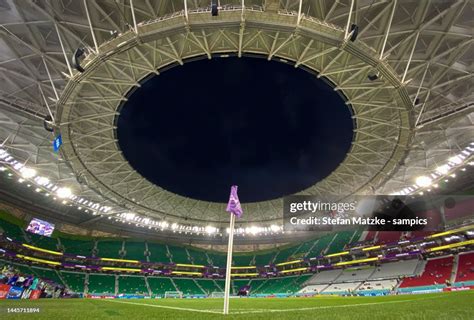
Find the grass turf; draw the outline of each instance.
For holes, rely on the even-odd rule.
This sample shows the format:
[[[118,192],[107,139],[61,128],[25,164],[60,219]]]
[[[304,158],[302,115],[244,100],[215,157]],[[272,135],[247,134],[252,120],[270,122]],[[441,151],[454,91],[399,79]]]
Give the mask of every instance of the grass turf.
[[[230,315],[226,316],[221,315],[223,299],[201,299],[119,300],[80,299],[60,300],[0,300],[0,319],[49,319],[53,320],[64,319],[169,319],[177,320],[182,319],[202,320],[206,319],[293,319],[349,319],[354,320],[365,319],[447,319],[451,320],[464,319],[474,319],[474,291],[463,291],[432,294],[388,296],[380,297],[334,297],[330,296],[307,298],[252,298],[230,299]],[[40,308],[39,313],[8,313],[8,308]]]

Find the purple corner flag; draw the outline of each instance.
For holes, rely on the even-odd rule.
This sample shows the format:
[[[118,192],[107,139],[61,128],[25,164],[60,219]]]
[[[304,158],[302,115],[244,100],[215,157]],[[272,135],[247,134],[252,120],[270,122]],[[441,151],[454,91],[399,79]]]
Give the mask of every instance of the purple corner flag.
[[[231,191],[226,211],[231,213],[235,215],[238,219],[241,217],[243,213],[239,199],[237,194],[238,186],[235,185],[231,187]]]

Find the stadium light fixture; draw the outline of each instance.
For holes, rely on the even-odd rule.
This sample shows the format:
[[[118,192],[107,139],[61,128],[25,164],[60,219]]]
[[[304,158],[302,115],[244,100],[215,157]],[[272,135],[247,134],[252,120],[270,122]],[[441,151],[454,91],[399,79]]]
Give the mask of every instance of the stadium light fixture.
[[[433,180],[429,177],[425,176],[421,176],[416,179],[416,184],[420,187],[427,187],[431,185],[432,181]]]
[[[35,169],[30,168],[26,167],[24,167],[20,169],[20,172],[23,178],[26,179],[30,179],[36,176],[37,173]]]
[[[448,164],[446,164],[439,166],[436,170],[436,172],[442,175],[444,175],[448,173],[451,168]]]
[[[49,179],[45,177],[40,176],[35,179],[35,180],[37,184],[41,186],[45,186],[49,184],[50,182],[50,180]]]
[[[63,187],[58,189],[57,189],[56,193],[59,198],[69,198],[72,194],[72,192],[70,188]]]
[[[205,231],[209,234],[213,234],[217,232],[217,228],[214,227],[209,225],[207,227],[206,225]]]
[[[272,225],[271,224],[270,229],[272,232],[276,232],[280,230],[280,227],[276,225]]]
[[[456,165],[460,165],[463,161],[463,156],[461,155],[458,155],[451,157],[448,161]]]

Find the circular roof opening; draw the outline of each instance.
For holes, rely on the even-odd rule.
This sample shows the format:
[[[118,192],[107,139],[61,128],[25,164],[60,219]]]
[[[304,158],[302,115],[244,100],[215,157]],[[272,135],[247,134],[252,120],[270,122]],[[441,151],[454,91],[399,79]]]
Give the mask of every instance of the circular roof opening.
[[[239,196],[242,202],[253,202],[269,200],[302,191],[328,176],[344,159],[350,148],[353,136],[353,123],[350,110],[341,96],[328,84],[310,73],[287,64],[262,59],[229,57],[227,58],[195,61],[145,79],[140,87],[130,91],[117,120],[117,134],[120,147],[125,157],[136,171],[153,183],[173,193],[199,200],[226,203],[231,184],[239,184]]]

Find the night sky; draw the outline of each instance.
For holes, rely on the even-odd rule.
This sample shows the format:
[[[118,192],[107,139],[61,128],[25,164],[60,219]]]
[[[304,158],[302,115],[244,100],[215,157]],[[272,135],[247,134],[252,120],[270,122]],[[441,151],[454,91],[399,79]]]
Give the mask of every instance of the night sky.
[[[126,158],[135,169],[150,181],[167,190],[184,196],[206,201],[227,202],[231,184],[239,185],[239,197],[242,202],[252,202],[273,199],[303,190],[330,174],[344,158],[350,147],[353,132],[351,114],[341,97],[328,85],[308,72],[282,63],[252,58],[215,58],[191,62],[171,69],[149,79],[130,95],[119,116],[117,132],[120,146]]]

